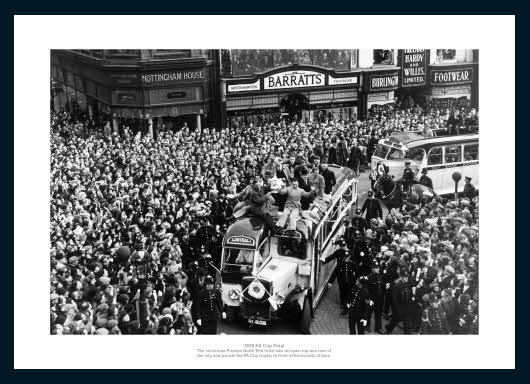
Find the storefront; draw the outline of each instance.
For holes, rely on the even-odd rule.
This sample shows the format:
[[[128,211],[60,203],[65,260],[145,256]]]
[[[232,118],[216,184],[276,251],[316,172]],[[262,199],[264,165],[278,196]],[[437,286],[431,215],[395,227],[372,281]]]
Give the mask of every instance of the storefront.
[[[377,69],[363,72],[363,83],[359,106],[360,108],[360,116],[365,117],[370,108],[376,105],[383,105],[395,102],[395,92],[399,86],[399,72],[398,68],[394,67],[389,69]]]
[[[427,96],[429,92],[429,87],[427,73],[427,65],[430,61],[430,49],[408,49],[404,50],[399,50],[398,65],[400,68],[400,88],[395,91],[396,102],[403,108],[409,108],[414,107],[417,103],[422,104],[427,100]]]
[[[159,63],[147,65],[111,66],[103,63],[76,61],[66,55],[52,55],[51,107],[57,111],[63,110],[97,119],[98,116],[110,121],[115,131],[121,131],[125,125],[135,131],[156,133],[159,129],[166,128],[174,131],[186,126],[193,130],[207,125],[214,128],[215,124],[211,110],[214,66],[212,62],[202,61],[203,65],[198,66],[194,63]]]
[[[228,123],[241,122],[258,124],[264,121],[277,121],[280,117],[289,121],[296,120],[320,120],[335,118],[355,119],[357,115],[358,91],[360,77],[358,72],[343,72],[339,73],[319,67],[302,65],[294,65],[287,67],[281,67],[252,77],[235,79],[223,79],[223,99]]]
[[[468,99],[470,104],[474,106],[478,106],[478,64],[459,64],[457,65],[431,65],[429,69],[429,76],[430,92],[429,99]]]
[[[57,112],[65,111],[81,118],[89,118],[95,121],[101,121],[110,119],[110,96],[109,91],[106,85],[106,75],[101,71],[91,70],[84,68],[82,64],[71,62],[67,60],[61,60],[57,57],[52,55],[51,68],[51,109]]]

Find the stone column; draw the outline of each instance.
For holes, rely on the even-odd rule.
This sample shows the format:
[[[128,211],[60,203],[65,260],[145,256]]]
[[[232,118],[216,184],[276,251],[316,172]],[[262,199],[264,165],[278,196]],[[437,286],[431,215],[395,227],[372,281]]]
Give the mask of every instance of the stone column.
[[[152,139],[153,138],[154,140],[154,133],[153,122],[152,118],[148,118],[148,123],[149,133]]]
[[[119,133],[118,117],[117,119],[117,117],[113,117],[112,122],[113,131],[117,133]]]
[[[196,115],[196,120],[197,132],[200,133],[201,133],[201,115],[199,114]]]

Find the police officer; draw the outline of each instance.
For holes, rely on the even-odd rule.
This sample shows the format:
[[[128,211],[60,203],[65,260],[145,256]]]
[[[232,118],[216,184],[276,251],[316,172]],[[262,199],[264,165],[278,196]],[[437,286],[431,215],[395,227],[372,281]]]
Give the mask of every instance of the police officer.
[[[220,292],[218,290],[214,290],[214,279],[210,276],[206,276],[204,283],[204,287],[201,291],[197,302],[198,306],[198,316],[197,325],[199,326],[198,331],[199,334],[217,334],[217,323],[219,314],[221,314],[223,319],[226,319],[226,314],[223,310],[223,306]]]
[[[208,253],[205,245],[202,245],[200,249],[200,255],[197,261],[198,265],[198,267],[203,269],[205,270],[207,275],[215,275],[216,271],[214,266],[213,264],[213,260],[212,256]]]
[[[407,268],[401,268],[399,275],[400,277],[396,282],[392,290],[392,318],[390,323],[386,327],[386,333],[391,334],[396,325],[401,321],[403,322],[404,334],[411,334],[413,326],[414,314],[414,301],[415,299],[412,290],[412,284],[409,278]]]
[[[369,291],[366,289],[367,281],[366,277],[361,277],[356,280],[354,285],[351,287],[351,291],[348,302],[349,318],[349,326],[350,334],[357,334],[361,335],[364,334],[365,326],[367,325],[367,321],[370,304]]]
[[[382,218],[382,208],[379,201],[375,199],[373,191],[368,191],[368,197],[365,201],[361,210],[361,215],[364,215],[366,211],[365,219],[368,223],[372,218]]]
[[[425,168],[423,168],[421,172],[422,174],[422,175],[419,180],[419,183],[431,189],[433,189],[433,184],[432,179],[428,176],[427,175],[427,169]]]
[[[351,247],[352,258],[355,266],[356,273],[356,277],[361,276],[367,276],[371,271],[370,264],[371,266],[371,256],[370,251],[360,231],[357,231],[355,234],[354,241]]]
[[[476,198],[476,189],[471,183],[472,178],[467,176],[465,178],[465,184],[463,194],[464,197],[470,199],[468,200],[472,200],[475,196]]]
[[[380,334],[383,334],[381,319],[385,294],[385,284],[383,277],[380,273],[380,266],[378,262],[373,262],[371,266],[372,272],[368,276],[368,288],[370,296],[371,304],[368,317],[367,318],[367,329],[370,330],[370,325],[372,313],[374,313],[375,327],[375,331]]]
[[[413,171],[410,166],[411,164],[410,160],[405,162],[405,167],[402,178],[403,180],[405,190],[407,190],[408,191],[415,181],[415,175]]]
[[[354,242],[355,234],[357,230],[352,224],[352,220],[348,217],[347,217],[343,219],[344,224],[344,228],[345,226],[343,238],[346,242],[346,243],[349,249]]]
[[[342,239],[339,242],[339,249],[335,251],[332,255],[327,258],[323,258],[321,259],[324,264],[336,259],[337,259],[337,265],[332,275],[328,284],[332,284],[336,277],[338,281],[339,287],[339,293],[342,312],[340,313],[344,316],[347,312],[348,295],[354,282],[355,268],[353,261],[351,259],[351,254],[347,247],[346,241]]]
[[[354,228],[358,230],[364,235],[369,226],[367,220],[362,217],[361,214],[362,211],[361,208],[357,208],[355,212],[356,216],[351,219],[351,223]]]

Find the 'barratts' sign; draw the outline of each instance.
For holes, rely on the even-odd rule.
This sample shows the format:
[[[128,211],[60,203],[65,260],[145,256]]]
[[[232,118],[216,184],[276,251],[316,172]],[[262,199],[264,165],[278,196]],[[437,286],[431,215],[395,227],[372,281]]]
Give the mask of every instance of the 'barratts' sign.
[[[406,49],[402,51],[402,86],[405,87],[426,85],[426,66],[427,62],[426,57],[426,49]]]

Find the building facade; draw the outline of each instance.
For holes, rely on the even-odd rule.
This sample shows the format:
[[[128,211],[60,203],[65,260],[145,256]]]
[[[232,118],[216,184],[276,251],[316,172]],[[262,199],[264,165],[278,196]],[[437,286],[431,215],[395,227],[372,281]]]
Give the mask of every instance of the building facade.
[[[469,49],[416,49],[412,50],[382,49],[360,50],[343,49],[339,50],[221,50],[221,95],[224,114],[223,119],[224,124],[239,122],[258,122],[264,119],[286,116],[312,120],[322,116],[350,119],[364,118],[372,106],[399,102],[409,96],[421,103],[443,98],[466,98],[474,106],[478,106],[478,51]]]
[[[219,87],[215,85],[218,81],[217,59],[218,51],[210,50],[53,50],[51,54],[52,108],[57,111],[62,109],[97,120],[105,119],[111,121],[114,130],[118,130],[125,125],[144,131],[154,131],[163,126],[170,129],[179,129],[185,124],[192,129],[213,126],[220,120]]]
[[[393,103],[403,106],[413,103],[434,103],[441,107],[459,105],[478,106],[478,49],[377,49],[363,50],[347,49],[325,50],[224,50],[55,50],[51,52],[51,108],[57,111],[65,110],[97,120],[109,120],[116,131],[126,126],[149,132],[164,126],[169,129],[213,127],[220,128],[236,123],[255,123],[282,118],[315,120],[329,118],[357,119],[366,117],[369,110],[375,106]]]

